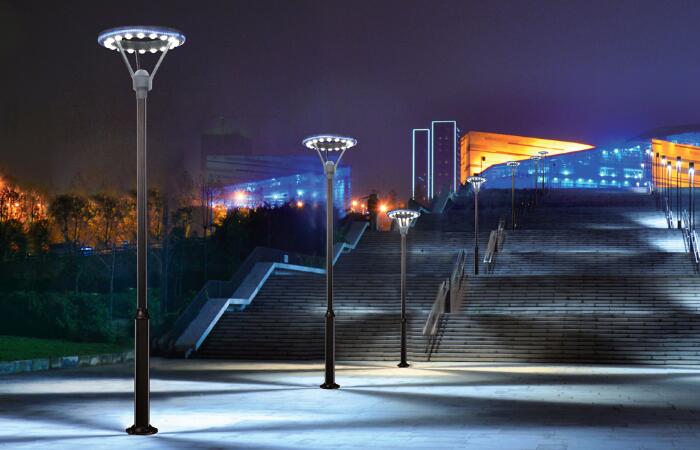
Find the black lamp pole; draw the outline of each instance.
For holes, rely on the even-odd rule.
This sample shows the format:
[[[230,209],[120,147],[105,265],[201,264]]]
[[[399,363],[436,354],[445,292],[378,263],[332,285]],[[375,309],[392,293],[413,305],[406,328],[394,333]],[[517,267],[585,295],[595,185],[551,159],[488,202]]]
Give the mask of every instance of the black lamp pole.
[[[682,164],[680,155],[676,157],[676,198],[677,214],[676,212],[677,218],[677,228],[680,229],[682,228],[681,217],[681,207],[680,186],[680,182],[681,164]]]

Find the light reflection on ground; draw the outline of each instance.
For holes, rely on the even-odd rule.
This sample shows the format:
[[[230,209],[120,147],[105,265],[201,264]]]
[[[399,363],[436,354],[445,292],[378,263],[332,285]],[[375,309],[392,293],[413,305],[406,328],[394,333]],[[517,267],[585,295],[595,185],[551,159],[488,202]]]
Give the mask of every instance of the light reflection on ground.
[[[338,392],[317,389],[322,379],[322,364],[248,363],[155,360],[153,373],[152,424],[161,430],[155,437],[127,437],[122,429],[131,424],[131,383],[129,365],[45,372],[0,378],[0,448],[88,449],[137,447],[141,449],[170,448],[399,448],[560,449],[700,448],[700,371],[688,368],[662,369],[626,367],[496,364],[418,363],[407,369],[399,369],[388,363],[339,365],[338,380],[342,387]]]

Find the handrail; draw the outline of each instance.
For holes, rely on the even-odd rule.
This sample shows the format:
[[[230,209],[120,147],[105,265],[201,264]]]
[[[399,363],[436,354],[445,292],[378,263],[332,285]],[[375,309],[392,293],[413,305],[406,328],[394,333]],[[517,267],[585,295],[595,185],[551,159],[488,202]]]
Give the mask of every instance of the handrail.
[[[448,286],[449,282],[448,280],[443,280],[438,289],[437,293],[427,320],[423,328],[422,333],[425,336],[434,336],[437,332],[440,318],[445,310],[445,302],[449,288]]]
[[[483,262],[487,264],[487,273],[493,271],[494,259],[494,255],[502,249],[503,244],[505,237],[505,218],[500,218],[497,230],[492,230],[490,234],[486,252],[484,256]]]
[[[688,211],[684,210],[682,213],[682,228],[688,251],[692,254],[694,261],[696,271],[700,270],[700,252],[698,246],[697,236],[694,229],[690,225],[690,220]]]
[[[467,255],[465,250],[461,250],[457,258],[456,262],[449,280],[449,286],[448,284],[450,299],[450,313],[457,313],[461,309],[462,303]]]
[[[664,212],[668,227],[672,229],[674,228],[673,223],[673,216],[672,212],[668,203],[668,199],[664,196],[662,204]]]

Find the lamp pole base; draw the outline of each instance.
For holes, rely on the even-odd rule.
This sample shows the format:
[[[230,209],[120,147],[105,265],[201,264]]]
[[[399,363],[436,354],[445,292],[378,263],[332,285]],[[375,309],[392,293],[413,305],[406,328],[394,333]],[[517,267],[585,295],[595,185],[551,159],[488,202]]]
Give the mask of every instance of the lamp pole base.
[[[150,425],[142,426],[133,425],[125,430],[129,435],[152,435],[157,433],[158,429]]]
[[[341,386],[336,383],[325,383],[321,385],[320,384],[320,388],[325,389],[339,389],[340,387]]]
[[[410,366],[411,365],[406,362],[400,362],[397,366],[401,368],[405,368],[410,367]]]

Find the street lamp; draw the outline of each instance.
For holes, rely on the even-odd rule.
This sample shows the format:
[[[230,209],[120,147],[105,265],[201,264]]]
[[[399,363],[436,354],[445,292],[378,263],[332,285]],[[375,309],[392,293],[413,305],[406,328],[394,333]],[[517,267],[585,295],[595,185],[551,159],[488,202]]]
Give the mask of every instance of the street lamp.
[[[664,198],[666,197],[666,182],[665,184],[666,171],[665,169],[667,165],[666,162],[666,157],[665,155],[661,155],[661,165],[659,168],[659,178],[661,189],[661,193]],[[662,208],[663,210],[663,206],[662,204]]]
[[[689,218],[690,226],[691,230],[694,230],[695,213],[694,200],[694,162],[689,162],[689,169],[688,169],[690,189],[689,208]]]
[[[478,196],[481,185],[487,180],[483,177],[479,176],[472,176],[466,179],[471,184],[474,191],[474,226],[475,230],[474,251],[474,274],[478,276],[479,270],[479,240],[478,232],[479,234],[478,217]]]
[[[681,219],[680,182],[681,164],[682,166],[681,157],[677,155],[676,160],[676,195],[677,217],[677,228],[680,229],[682,228]]]
[[[545,192],[545,178],[546,156],[548,152],[543,150],[538,152],[542,159],[541,165],[542,167],[542,187],[541,191],[543,195]]]
[[[512,180],[511,193],[511,202],[512,228],[514,231],[516,227],[515,216],[515,176],[516,170],[520,163],[516,161],[511,161],[506,163],[507,166],[511,168],[511,176]]]
[[[320,135],[309,137],[303,140],[303,145],[317,152],[321,160],[326,178],[326,291],[327,303],[325,341],[325,381],[320,387],[324,389],[336,389],[340,387],[335,381],[335,338],[333,302],[333,183],[336,170],[346,150],[356,145],[357,141],[352,138],[333,135]],[[333,154],[338,153],[337,159],[333,160]]]
[[[403,209],[398,209],[387,212],[388,217],[396,222],[399,228],[401,239],[401,331],[401,345],[400,362],[397,366],[401,368],[409,367],[406,355],[407,351],[406,326],[406,237],[410,227],[420,215],[418,211]]]
[[[669,205],[669,209],[671,212],[671,216],[673,211],[672,206],[672,195],[671,191],[672,171],[672,165],[670,160],[668,160],[667,163],[667,174],[666,172],[667,180],[667,186],[666,190],[667,194],[667,204]]]
[[[542,157],[537,155],[530,158],[533,162],[534,172],[534,205],[536,206],[537,202],[538,186],[538,178],[539,166],[539,162]]]
[[[98,35],[98,43],[108,49],[116,51],[120,54],[131,76],[137,104],[137,306],[135,318],[134,399],[134,424],[125,431],[130,434],[148,435],[157,433],[158,429],[150,425],[150,378],[149,317],[147,305],[147,241],[148,227],[147,204],[146,111],[147,94],[152,88],[153,79],[165,56],[170,50],[185,43],[185,37],[180,31],[170,28],[147,26],[129,26],[105,30]],[[148,53],[156,54],[161,53],[151,73],[140,67],[139,56]],[[137,71],[133,70],[127,54],[133,54]]]

